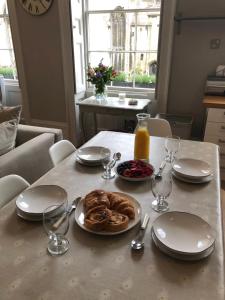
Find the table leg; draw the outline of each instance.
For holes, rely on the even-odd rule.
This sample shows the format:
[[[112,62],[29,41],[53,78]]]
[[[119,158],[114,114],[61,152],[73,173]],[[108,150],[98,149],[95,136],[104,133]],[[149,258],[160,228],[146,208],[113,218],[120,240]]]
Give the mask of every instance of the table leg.
[[[86,142],[86,137],[85,126],[84,113],[80,111],[80,119],[81,129],[83,136],[84,142]]]
[[[94,122],[94,126],[95,134],[99,133],[98,132],[97,120],[97,116],[96,113],[93,113]]]

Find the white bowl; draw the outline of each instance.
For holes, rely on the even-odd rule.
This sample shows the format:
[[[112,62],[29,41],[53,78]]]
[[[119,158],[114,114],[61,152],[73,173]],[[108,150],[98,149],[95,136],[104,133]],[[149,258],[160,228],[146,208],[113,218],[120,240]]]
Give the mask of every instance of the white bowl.
[[[67,199],[67,194],[65,190],[59,186],[55,185],[41,185],[39,186],[35,186],[28,189],[21,193],[18,197],[16,201],[16,205],[19,210],[23,213],[31,215],[41,215],[47,207],[55,205],[59,205],[64,203]]]
[[[121,165],[125,163],[131,161],[129,160],[130,161],[125,161],[120,163],[120,164],[117,165],[116,172],[119,177],[125,180],[134,182],[138,182],[143,181],[150,180],[154,174],[155,169],[154,168],[151,164],[147,163],[145,163],[151,167],[153,171],[151,175],[150,176],[140,177],[130,177],[124,176],[120,174],[119,175],[118,169]]]
[[[165,246],[172,251],[177,253],[186,254],[192,255],[201,253],[208,249],[214,244],[215,240],[215,232],[208,223],[201,218],[199,216],[184,212],[173,211],[165,213],[157,218],[153,223],[152,229],[158,240]]]
[[[200,178],[208,176],[212,173],[210,166],[207,162],[201,160],[189,158],[182,158],[177,160],[176,160],[173,165],[173,169],[177,174],[190,178]]]

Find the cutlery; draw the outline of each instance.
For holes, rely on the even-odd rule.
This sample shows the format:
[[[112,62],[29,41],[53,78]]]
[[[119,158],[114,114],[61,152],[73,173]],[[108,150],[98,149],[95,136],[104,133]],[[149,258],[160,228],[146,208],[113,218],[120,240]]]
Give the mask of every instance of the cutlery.
[[[69,216],[75,208],[76,210],[76,208],[78,204],[81,199],[81,197],[76,197],[78,198],[75,198],[65,213],[53,224],[53,228],[56,229],[61,225],[68,213]]]
[[[131,248],[134,250],[140,250],[144,247],[144,243],[143,239],[145,234],[145,231],[146,229],[150,218],[148,214],[145,214],[144,218],[139,231],[135,239],[131,241]]]
[[[162,172],[166,164],[166,163],[167,162],[163,161],[160,166],[158,171],[155,175],[156,180],[157,179],[161,179],[162,175]]]
[[[117,161],[121,159],[121,153],[119,152],[113,154],[113,159],[109,164],[109,168],[112,169],[115,165]]]

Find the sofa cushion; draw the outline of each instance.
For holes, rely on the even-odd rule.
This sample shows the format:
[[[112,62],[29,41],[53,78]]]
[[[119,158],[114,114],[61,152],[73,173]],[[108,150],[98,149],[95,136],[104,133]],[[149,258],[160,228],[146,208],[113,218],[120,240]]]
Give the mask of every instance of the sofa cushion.
[[[2,123],[6,121],[15,120],[19,123],[22,107],[23,106],[6,107],[8,106],[0,106],[0,123]]]
[[[2,155],[8,152],[14,148],[15,147],[15,143],[17,131],[17,120],[15,119],[13,120],[7,121],[0,124],[0,155]]]

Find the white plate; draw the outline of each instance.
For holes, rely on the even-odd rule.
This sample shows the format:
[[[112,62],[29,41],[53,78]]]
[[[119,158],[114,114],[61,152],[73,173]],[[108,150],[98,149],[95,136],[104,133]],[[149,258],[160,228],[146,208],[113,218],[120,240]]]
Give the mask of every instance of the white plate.
[[[88,147],[82,148],[78,150],[77,151],[77,155],[79,159],[83,162],[102,162],[100,161],[104,158],[101,153],[101,150],[106,149],[108,149],[104,147],[92,146],[93,147]]]
[[[196,215],[184,212],[178,212],[174,211],[165,213],[157,218],[153,223],[152,227],[157,238],[161,243],[174,252],[184,254],[198,254],[204,251],[209,248],[214,244],[215,240],[215,234],[213,230],[209,224],[202,219]]]
[[[156,246],[164,253],[172,257],[180,260],[191,261],[195,261],[203,259],[209,256],[214,250],[214,244],[209,248],[202,253],[194,255],[189,255],[181,254],[170,251],[162,244],[158,241],[156,236],[155,235],[153,230],[152,233],[152,238]]]
[[[138,201],[134,198],[127,194],[118,192],[114,192],[117,194],[128,197],[131,202],[133,203],[135,210],[135,218],[134,220],[130,220],[129,223],[128,227],[125,229],[117,232],[99,231],[90,230],[84,226],[84,216],[83,199],[79,202],[77,207],[75,211],[75,219],[77,223],[80,227],[86,231],[99,235],[115,235],[120,234],[129,230],[135,226],[140,222],[141,218],[141,207]]]
[[[173,165],[173,170],[179,175],[181,175],[190,178],[200,178],[208,176],[212,173],[210,166],[207,162],[201,160],[188,158],[183,158],[176,160]]]
[[[184,182],[196,184],[200,184],[210,182],[213,178],[213,174],[210,175],[206,177],[203,177],[199,179],[195,179],[189,178],[179,175],[175,172],[173,171],[175,170],[172,170],[172,174],[175,178]]]
[[[39,221],[39,222],[43,220],[43,219],[42,215],[34,216],[32,216],[28,214],[23,213],[23,212],[18,209],[17,208],[16,213],[20,218],[21,218],[28,221]]]
[[[62,204],[66,199],[67,201],[67,194],[65,190],[59,186],[55,185],[39,185],[41,186],[36,186],[26,190],[18,196],[17,200],[16,201],[16,205],[20,211],[21,211],[27,214],[38,215],[42,214],[45,209],[50,206]]]
[[[119,177],[122,179],[126,180],[127,181],[137,182],[150,180],[154,174],[155,170],[153,166],[150,164],[148,164],[152,167],[153,171],[152,175],[150,176],[140,177],[136,178],[128,177],[121,175],[118,173],[118,167],[125,162],[121,162],[116,168],[116,173],[118,176]]]
[[[97,166],[101,166],[102,164],[102,162],[100,161],[94,162],[90,162],[82,161],[77,155],[76,160],[77,162],[82,165],[93,167]]]

